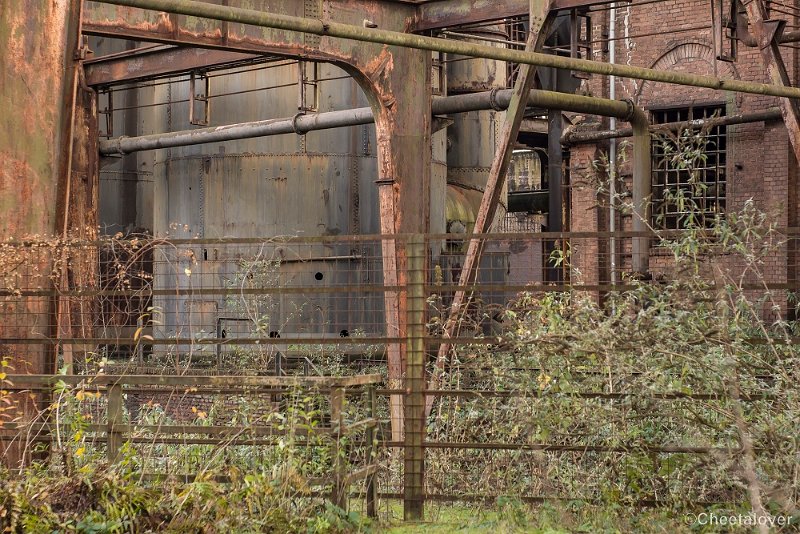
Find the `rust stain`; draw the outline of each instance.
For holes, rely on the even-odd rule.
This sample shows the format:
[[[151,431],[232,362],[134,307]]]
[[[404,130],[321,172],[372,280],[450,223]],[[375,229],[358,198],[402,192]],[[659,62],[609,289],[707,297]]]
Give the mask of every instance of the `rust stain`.
[[[112,32],[121,28],[147,33],[171,35],[175,30],[175,26],[170,16],[164,12],[159,12],[153,22],[146,18],[147,12],[134,8],[116,7],[116,17],[103,17],[102,9],[87,10],[84,22],[85,29],[96,30],[106,29]]]
[[[31,228],[42,213],[46,212],[48,207],[41,195],[34,195],[34,184],[41,182],[41,175],[27,161],[18,158],[4,150],[0,155],[3,164],[0,168],[0,206],[4,215],[0,237],[4,238],[19,237],[21,233],[37,233],[37,228]]]
[[[1,203],[5,217],[0,229],[0,238],[29,232],[47,233],[52,231],[58,168],[58,149],[60,145],[63,108],[62,98],[65,80],[65,29],[69,2],[63,0],[55,2],[28,0],[24,8],[3,10],[0,20],[0,49],[4,49],[4,62],[0,72],[0,110],[4,117],[0,132],[0,151],[3,155]]]

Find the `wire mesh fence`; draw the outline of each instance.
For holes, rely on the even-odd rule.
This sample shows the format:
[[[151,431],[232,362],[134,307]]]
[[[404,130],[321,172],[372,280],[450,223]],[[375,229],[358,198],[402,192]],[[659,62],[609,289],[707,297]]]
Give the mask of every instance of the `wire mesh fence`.
[[[376,406],[384,449],[381,489],[383,496],[437,500],[490,500],[499,495],[514,495],[523,500],[616,500],[629,504],[673,504],[677,502],[741,502],[746,497],[740,474],[743,455],[751,454],[764,478],[777,488],[796,474],[796,410],[795,351],[796,231],[754,233],[733,250],[722,237],[682,232],[653,236],[648,276],[630,272],[631,233],[543,233],[509,233],[480,236],[484,250],[475,276],[463,274],[465,236],[348,236],[304,238],[159,240],[144,236],[88,243],[36,242],[2,244],[0,350],[19,372],[53,373],[64,365],[77,375],[205,375],[350,376],[378,373],[385,378]],[[392,369],[393,350],[410,362],[421,346],[425,373],[423,382],[407,382],[411,368]],[[123,403],[128,414],[149,410],[158,395],[145,389],[126,392]],[[421,442],[410,441],[408,420],[421,417],[408,400],[413,393],[426,399]],[[408,488],[409,451],[422,467],[424,486]],[[733,330],[713,322],[724,307],[737,317]],[[202,391],[177,408],[203,410]],[[410,286],[422,287],[423,309],[417,308]],[[413,243],[421,244],[425,261],[414,262]],[[459,293],[466,295],[466,304],[456,311],[451,305]],[[422,339],[412,336],[413,325],[422,325]],[[611,274],[612,242],[617,272]]]

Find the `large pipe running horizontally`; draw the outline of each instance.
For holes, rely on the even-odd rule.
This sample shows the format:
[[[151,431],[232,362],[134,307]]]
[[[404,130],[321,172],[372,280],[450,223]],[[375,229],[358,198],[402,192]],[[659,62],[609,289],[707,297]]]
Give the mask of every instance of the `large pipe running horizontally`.
[[[304,33],[462,55],[471,57],[495,59],[515,63],[572,70],[582,72],[667,83],[789,98],[800,98],[800,88],[780,86],[679,72],[657,70],[621,64],[612,65],[603,62],[475,44],[463,41],[437,38],[399,32],[369,28],[311,18],[303,18],[190,0],[97,0],[103,3],[140,8],[211,19]]]
[[[311,131],[375,123],[371,108],[356,109],[310,114],[299,114],[289,118],[275,119],[134,137],[121,137],[100,141],[100,154],[105,155],[121,155],[135,152],[275,135],[296,133],[303,134]],[[616,101],[555,92],[534,90],[530,93],[528,105],[548,109],[561,109],[567,111],[616,117],[625,120],[633,114],[633,105],[626,101]],[[491,109],[506,109],[510,102],[512,93],[511,89],[435,98],[432,103],[432,114],[441,115]]]
[[[727,115],[721,117],[678,122],[665,123],[654,125],[650,128],[652,132],[668,130],[673,132],[689,128],[712,128],[718,126],[724,126],[782,119],[782,111],[778,108],[769,108],[763,111]],[[562,143],[566,145],[572,145],[590,143],[594,143],[605,140],[629,137],[633,137],[633,128],[623,128],[600,131],[578,132],[571,130],[566,132],[562,137]]]

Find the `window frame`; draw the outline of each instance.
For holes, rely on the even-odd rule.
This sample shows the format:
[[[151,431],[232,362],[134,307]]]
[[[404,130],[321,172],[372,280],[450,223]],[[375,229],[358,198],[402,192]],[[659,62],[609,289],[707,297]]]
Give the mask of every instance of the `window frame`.
[[[703,132],[703,127],[689,127],[678,132],[664,133],[661,139],[652,138],[651,147],[651,212],[650,223],[658,230],[678,230],[688,228],[708,228],[719,215],[724,215],[727,208],[729,187],[728,176],[728,128],[724,124],[710,128],[703,137],[696,135]],[[657,133],[659,124],[696,120],[727,115],[727,106],[725,102],[696,102],[688,105],[654,106],[648,109],[652,123]],[[665,191],[672,191],[672,200],[666,195]],[[703,147],[698,146],[702,140]]]

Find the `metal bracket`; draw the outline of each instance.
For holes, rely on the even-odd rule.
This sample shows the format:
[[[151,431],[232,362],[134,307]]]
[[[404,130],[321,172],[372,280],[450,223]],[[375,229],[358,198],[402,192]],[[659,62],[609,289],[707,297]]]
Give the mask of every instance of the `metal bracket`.
[[[730,62],[735,62],[737,57],[738,47],[738,40],[736,36],[738,13],[739,9],[737,0],[711,0],[712,24],[712,37],[716,59],[721,61]]]
[[[210,80],[205,73],[192,72],[190,77],[189,104],[189,121],[191,125],[206,126],[210,125]],[[197,102],[202,104],[202,115],[198,118],[196,107]],[[198,93],[197,83],[203,83],[202,92]]]
[[[771,46],[772,42],[780,39],[786,24],[786,20],[779,20],[765,20],[761,23],[763,28],[762,39],[759,43],[759,48],[764,49]]]
[[[444,60],[444,54],[441,52],[434,52],[432,63],[432,83],[433,95],[440,95],[438,96],[446,95],[447,91],[446,86],[446,63]]]
[[[295,133],[300,136],[305,136],[308,132],[308,130],[305,130],[299,127],[298,122],[299,118],[305,115],[305,113],[301,111],[296,114],[292,117],[292,128]]]
[[[113,100],[113,88],[108,88],[106,93],[107,97],[107,106],[103,110],[99,111],[99,114],[104,115],[105,121],[106,131],[98,134],[100,137],[104,137],[110,140],[113,136],[114,131],[113,118],[114,111]]]
[[[75,51],[73,58],[76,61],[82,61],[86,59],[88,55],[93,54],[89,46],[88,36],[84,35],[80,38],[80,42]]]
[[[318,63],[301,60],[298,63],[298,88],[299,92],[298,99],[298,109],[302,112],[317,112],[319,108],[319,70]]]
[[[495,87],[490,91],[489,98],[489,103],[492,110],[499,112],[506,110],[498,103],[496,98],[499,90],[499,88]]]
[[[632,119],[636,110],[636,106],[634,102],[631,98],[626,98],[621,100],[626,104],[628,108],[625,117],[622,118],[623,121],[628,122]]]
[[[431,132],[435,133],[439,131],[448,127],[454,123],[454,120],[446,117],[442,117],[434,116],[432,120],[431,127]]]

